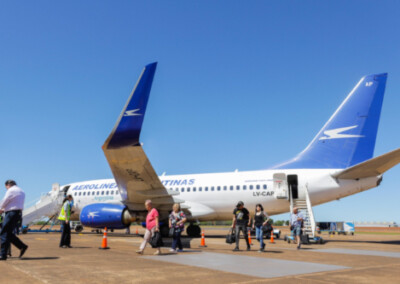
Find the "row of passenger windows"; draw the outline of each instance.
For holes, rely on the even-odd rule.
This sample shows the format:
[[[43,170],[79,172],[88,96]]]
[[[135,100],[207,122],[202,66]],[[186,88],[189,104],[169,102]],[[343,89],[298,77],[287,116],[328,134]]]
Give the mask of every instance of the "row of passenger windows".
[[[194,192],[199,191],[197,192],[208,191],[222,191],[220,190],[226,191],[229,189],[230,191],[237,190],[248,190],[246,189],[252,190],[256,189],[257,190],[263,189],[266,190],[268,185],[264,184],[262,185],[247,185],[239,186],[241,185],[232,186],[234,185],[229,186],[225,186],[197,187],[191,187],[183,188],[185,187],[179,188],[169,188],[171,191],[176,190],[174,191],[189,192]]]
[[[118,193],[117,189],[116,191],[112,190],[110,191],[106,190],[108,191],[93,191],[85,192],[87,191],[81,192],[76,192],[75,191],[74,196],[85,196],[104,195],[117,195]]]

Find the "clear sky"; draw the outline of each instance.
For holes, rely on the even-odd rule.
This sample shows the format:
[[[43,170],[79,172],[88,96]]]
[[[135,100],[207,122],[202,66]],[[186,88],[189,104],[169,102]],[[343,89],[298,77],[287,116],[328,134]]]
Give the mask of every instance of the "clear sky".
[[[4,1],[0,1],[0,128],[2,135],[0,146],[0,180],[15,179],[26,192],[28,203],[50,190],[52,183],[66,184],[71,182],[113,177],[100,147],[111,130],[143,67],[150,62],[159,61],[141,137],[145,150],[158,173],[181,174],[263,169],[293,157],[307,145],[362,76],[373,73],[389,72],[375,155],[380,155],[400,147],[400,32],[400,1],[159,1]],[[337,201],[315,207],[316,220],[400,221],[399,212],[400,188],[399,183],[400,165],[385,174],[381,187]],[[287,214],[277,218],[288,219]]]

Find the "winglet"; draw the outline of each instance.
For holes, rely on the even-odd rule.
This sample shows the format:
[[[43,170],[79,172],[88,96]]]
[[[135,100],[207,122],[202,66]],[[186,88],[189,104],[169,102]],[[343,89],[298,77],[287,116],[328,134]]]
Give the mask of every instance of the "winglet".
[[[113,149],[140,144],[139,143],[139,138],[150,92],[156,68],[158,62],[155,62],[145,66],[134,88],[111,133],[103,145],[103,149]]]

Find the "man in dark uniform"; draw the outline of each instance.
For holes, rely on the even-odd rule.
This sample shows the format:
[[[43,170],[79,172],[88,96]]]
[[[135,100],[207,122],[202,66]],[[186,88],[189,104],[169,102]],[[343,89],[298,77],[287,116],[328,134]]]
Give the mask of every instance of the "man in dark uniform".
[[[247,233],[247,227],[250,227],[250,222],[249,211],[245,208],[244,207],[244,203],[241,201],[239,201],[236,207],[233,211],[233,221],[232,228],[235,229],[236,227],[236,246],[234,250],[235,251],[239,251],[239,247],[240,231],[243,231],[243,234],[246,241],[248,251],[251,249],[250,246]]]
[[[1,255],[0,260],[7,260],[7,254],[10,244],[10,243],[16,246],[20,251],[20,259],[24,254],[28,247],[28,246],[21,241],[15,234],[15,227],[19,224],[22,217],[22,212],[24,204],[25,197],[25,193],[17,185],[15,181],[11,180],[8,180],[4,183],[7,190],[6,194],[4,198],[0,203],[0,214],[5,212],[5,216],[0,233],[1,241]]]

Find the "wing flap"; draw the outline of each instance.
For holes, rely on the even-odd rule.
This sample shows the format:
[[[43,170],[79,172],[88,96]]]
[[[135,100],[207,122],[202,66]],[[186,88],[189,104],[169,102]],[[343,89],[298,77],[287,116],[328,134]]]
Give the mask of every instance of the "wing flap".
[[[375,176],[381,175],[388,170],[393,167],[400,163],[400,148],[382,155],[371,159],[356,165],[338,173],[332,176],[339,179],[357,179]]]

